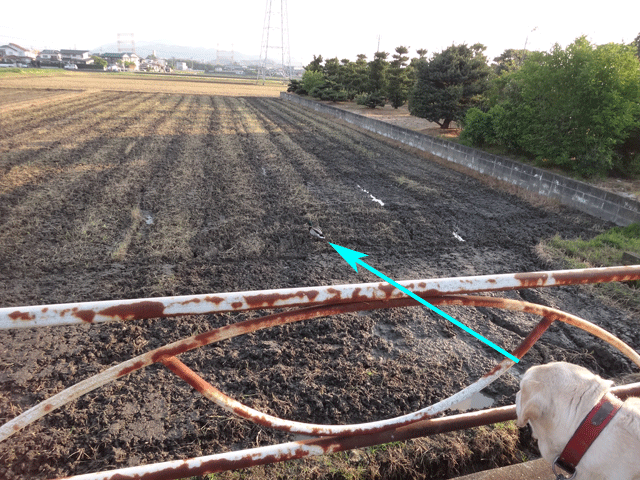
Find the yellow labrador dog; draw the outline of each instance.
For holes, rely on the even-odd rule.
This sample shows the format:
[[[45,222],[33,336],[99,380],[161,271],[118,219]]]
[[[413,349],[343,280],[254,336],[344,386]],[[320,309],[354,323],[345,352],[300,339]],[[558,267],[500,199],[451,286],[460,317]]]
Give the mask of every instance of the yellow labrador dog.
[[[606,426],[587,449],[575,467],[575,480],[640,480],[640,398],[629,398],[623,404],[608,393],[614,383],[593,374],[583,367],[563,362],[554,362],[530,368],[523,377],[516,398],[517,426],[524,427],[528,422],[531,426],[533,437],[537,439],[542,457],[554,466],[556,459],[566,452],[565,448],[571,439],[573,446],[580,441],[579,436],[571,438],[589,414],[591,420],[584,424],[598,424],[608,414]],[[616,405],[599,415],[594,408],[600,402],[609,399]],[[615,414],[615,407],[620,409]]]

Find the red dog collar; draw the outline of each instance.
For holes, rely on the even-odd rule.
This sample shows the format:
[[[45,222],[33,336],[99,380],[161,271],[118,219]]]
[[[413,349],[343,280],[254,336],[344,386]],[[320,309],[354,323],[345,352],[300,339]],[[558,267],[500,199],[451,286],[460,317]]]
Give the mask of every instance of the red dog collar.
[[[587,415],[565,447],[560,456],[556,458],[552,466],[555,474],[562,478],[555,470],[556,465],[560,467],[571,475],[575,475],[576,466],[591,445],[622,406],[623,402],[608,391]]]

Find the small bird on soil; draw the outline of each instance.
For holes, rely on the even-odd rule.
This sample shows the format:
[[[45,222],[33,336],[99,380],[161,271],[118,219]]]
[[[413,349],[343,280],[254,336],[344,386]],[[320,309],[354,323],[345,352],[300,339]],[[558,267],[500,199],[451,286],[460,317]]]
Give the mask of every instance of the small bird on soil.
[[[312,237],[323,240],[325,239],[325,237],[323,233],[319,227],[314,227],[311,221],[308,221],[309,228],[309,232]]]

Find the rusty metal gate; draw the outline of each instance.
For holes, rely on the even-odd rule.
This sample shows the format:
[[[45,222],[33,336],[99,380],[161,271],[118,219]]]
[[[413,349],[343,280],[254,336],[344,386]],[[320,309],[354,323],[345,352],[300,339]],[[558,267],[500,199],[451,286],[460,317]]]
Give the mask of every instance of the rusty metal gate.
[[[483,389],[505,373],[515,363],[506,357],[475,382],[448,398],[417,411],[390,419],[350,425],[318,425],[284,420],[253,409],[229,397],[199,376],[177,358],[179,354],[216,342],[280,325],[350,312],[417,305],[415,301],[387,283],[373,283],[173,297],[6,308],[0,309],[0,329],[26,328],[62,325],[252,310],[289,309],[283,311],[221,327],[171,343],[133,358],[78,383],[40,403],[0,427],[0,442],[50,412],[99,387],[155,363],[160,363],[207,398],[232,413],[260,425],[313,438],[264,447],[69,477],[75,479],[174,479],[241,468],[369,446],[516,419],[515,405],[476,412],[433,418]],[[529,288],[636,280],[640,279],[640,265],[633,266],[419,280],[399,282],[402,286],[434,305],[458,305],[495,308],[540,315],[540,321],[512,353],[518,359],[523,357],[554,321],[563,322],[588,332],[611,345],[640,367],[640,355],[615,336],[588,321],[553,308],[527,302],[473,294]],[[613,389],[620,398],[640,394],[640,382]]]

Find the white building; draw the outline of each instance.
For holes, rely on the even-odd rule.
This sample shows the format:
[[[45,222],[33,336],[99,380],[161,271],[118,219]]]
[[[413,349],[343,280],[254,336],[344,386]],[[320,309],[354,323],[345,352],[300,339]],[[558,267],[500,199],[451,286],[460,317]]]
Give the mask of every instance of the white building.
[[[134,70],[139,70],[140,62],[140,57],[134,53],[130,52],[120,52],[118,53],[103,53],[99,55],[102,58],[107,61],[109,66],[117,65],[123,69],[127,63],[131,63]]]
[[[36,59],[37,55],[34,51],[22,47],[14,43],[10,43],[7,45],[0,45],[0,56],[6,61],[20,62],[28,64]]]
[[[94,63],[88,50],[68,50],[62,49],[58,52],[60,52],[63,61],[68,63],[79,64],[77,63],[89,65]]]
[[[59,50],[42,50],[38,55],[38,60],[43,60],[53,62],[61,62],[62,60],[62,56]]]

